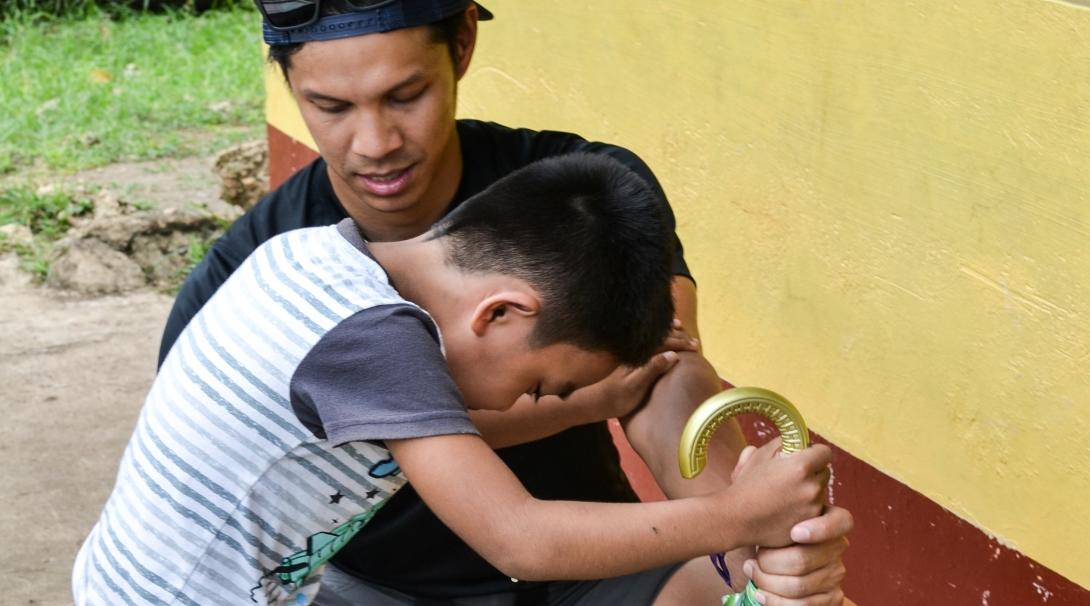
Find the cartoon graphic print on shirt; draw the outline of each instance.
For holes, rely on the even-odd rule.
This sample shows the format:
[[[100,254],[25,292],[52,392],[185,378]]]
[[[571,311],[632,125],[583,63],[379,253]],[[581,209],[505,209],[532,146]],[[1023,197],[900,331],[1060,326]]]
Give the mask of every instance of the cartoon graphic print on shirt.
[[[384,494],[378,489],[367,490],[366,499],[370,501],[381,495],[381,499],[365,511],[353,516],[346,522],[329,531],[317,532],[306,539],[306,548],[283,558],[279,566],[262,576],[251,592],[251,601],[257,602],[254,592],[260,589],[264,583],[268,594],[275,594],[285,590],[289,596],[301,587],[302,582],[316,572],[359,532],[364,526],[397,490],[396,486],[389,494]],[[390,456],[373,464],[368,471],[368,475],[375,478],[387,478],[400,474],[399,465]],[[338,491],[334,495],[330,495],[331,503],[339,503],[345,496]],[[274,575],[279,583],[279,587],[267,585],[277,583],[271,579]],[[303,600],[299,603],[305,603],[305,596],[299,595]]]
[[[398,465],[391,456],[386,459],[379,461],[372,466],[369,471],[369,475],[374,478],[383,478],[397,474],[401,471]]]

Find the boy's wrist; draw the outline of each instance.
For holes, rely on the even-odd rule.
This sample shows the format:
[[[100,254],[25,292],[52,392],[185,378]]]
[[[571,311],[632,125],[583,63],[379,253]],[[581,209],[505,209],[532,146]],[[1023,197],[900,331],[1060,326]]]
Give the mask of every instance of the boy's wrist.
[[[565,408],[565,412],[572,421],[571,427],[608,420],[611,416],[607,400],[603,395],[603,386],[599,383],[575,391],[566,399],[558,403]]]
[[[707,540],[706,550],[708,554],[723,552],[731,552],[753,544],[744,536],[747,529],[747,521],[731,505],[734,500],[730,498],[730,488],[717,493],[681,499],[687,501],[694,501],[698,508],[687,523],[700,532],[697,542],[702,543]]]
[[[734,484],[713,495],[715,501],[712,506],[719,508],[718,512],[721,522],[721,539],[724,547],[721,551],[729,552],[740,549],[751,549],[759,543],[753,529],[764,521],[764,516],[759,512],[748,511],[751,500],[743,498],[739,493],[740,487]]]

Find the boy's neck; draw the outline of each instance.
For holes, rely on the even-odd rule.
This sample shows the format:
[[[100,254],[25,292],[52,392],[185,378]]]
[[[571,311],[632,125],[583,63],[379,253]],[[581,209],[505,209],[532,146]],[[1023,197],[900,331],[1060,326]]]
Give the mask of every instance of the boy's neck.
[[[429,312],[442,327],[441,317],[446,316],[445,311],[453,307],[451,303],[465,296],[463,275],[457,268],[447,263],[443,246],[438,240],[428,240],[428,233],[409,240],[390,242],[368,242],[367,247],[378,262],[386,271],[401,296]]]

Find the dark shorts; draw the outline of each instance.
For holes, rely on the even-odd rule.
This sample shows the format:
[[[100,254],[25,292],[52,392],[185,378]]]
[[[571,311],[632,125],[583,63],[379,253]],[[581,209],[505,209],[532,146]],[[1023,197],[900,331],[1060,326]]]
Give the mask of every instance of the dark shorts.
[[[543,583],[525,591],[441,600],[416,598],[391,589],[369,584],[330,565],[326,567],[321,580],[321,588],[313,606],[594,606],[601,605],[650,606],[665,584],[681,565],[677,564],[629,575],[596,581],[560,582]]]

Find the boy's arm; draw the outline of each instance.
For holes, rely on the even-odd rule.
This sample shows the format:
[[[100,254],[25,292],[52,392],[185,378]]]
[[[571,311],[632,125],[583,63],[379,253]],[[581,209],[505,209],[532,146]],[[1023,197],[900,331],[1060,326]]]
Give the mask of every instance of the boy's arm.
[[[823,501],[830,451],[821,445],[790,457],[777,457],[778,444],[769,444],[751,457],[738,477],[738,488],[704,496],[656,503],[597,503],[539,500],[532,497],[483,440],[470,435],[448,435],[386,442],[413,487],[439,518],[488,561],[513,578],[532,580],[584,579],[616,576],[753,543],[785,544],[790,526],[817,513]]]
[[[708,466],[696,479],[686,480],[680,476],[676,456],[681,430],[693,410],[708,397],[722,389],[720,379],[712,366],[699,353],[683,352],[676,367],[656,383],[646,403],[627,418],[622,420],[627,436],[635,449],[647,463],[660,486],[670,498],[679,498],[722,490],[731,483],[731,472],[745,443],[740,427],[733,419],[719,427],[709,445]],[[809,538],[779,549],[762,549],[761,556],[750,569],[767,573],[766,562],[777,562],[774,573],[763,575],[762,591],[782,597],[798,598],[839,593],[843,570],[841,555],[847,544],[846,535],[852,530],[852,518],[846,510],[830,507],[821,515],[799,525],[810,531]],[[697,309],[695,283],[679,275],[674,281],[675,309],[687,332],[697,337]],[[727,554],[727,563],[735,581],[744,581],[742,563],[753,558],[753,547],[744,547]]]

